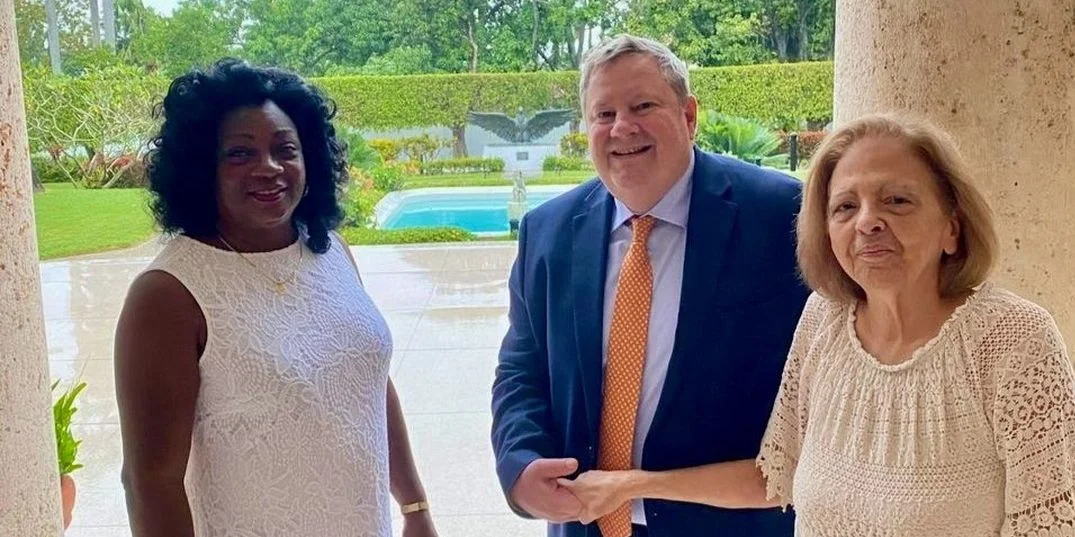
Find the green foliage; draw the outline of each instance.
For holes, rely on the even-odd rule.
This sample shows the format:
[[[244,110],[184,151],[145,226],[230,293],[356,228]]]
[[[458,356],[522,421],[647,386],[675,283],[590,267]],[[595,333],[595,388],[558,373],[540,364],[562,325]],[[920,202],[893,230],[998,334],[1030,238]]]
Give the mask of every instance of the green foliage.
[[[560,144],[561,153],[565,156],[581,158],[586,156],[588,149],[588,138],[585,132],[579,132],[565,134],[561,139]]]
[[[557,72],[490,74],[426,75],[400,77],[353,77],[323,78],[315,80],[339,105],[341,122],[373,130],[433,126],[452,127],[466,124],[467,111],[480,111],[514,113],[520,106],[528,113],[547,108],[578,108],[578,72]],[[761,120],[824,121],[832,117],[833,72],[832,63],[817,62],[695,69],[691,73],[692,89],[704,107],[733,115]]]
[[[441,126],[452,127],[465,125],[468,111],[497,111],[514,113],[519,106],[529,113],[551,107],[577,108],[577,72],[541,73],[336,77],[314,79],[313,82],[323,88],[338,104],[340,122],[372,130]]]
[[[337,138],[346,145],[349,166],[368,171],[381,164],[385,161],[380,152],[374,149],[366,142],[364,138],[358,130],[350,127],[342,127],[337,130]]]
[[[409,160],[415,162],[420,166],[426,162],[432,161],[440,150],[451,146],[451,139],[432,136],[426,133],[398,140],[402,149],[407,155]]]
[[[103,46],[97,47],[89,47],[66,54],[62,59],[63,73],[70,76],[81,76],[89,72],[97,72],[110,69],[121,69],[129,65],[122,56]]]
[[[46,184],[55,184],[72,182],[72,175],[78,172],[79,164],[74,158],[65,157],[60,159],[54,159],[48,156],[34,155],[31,158],[31,165],[34,174],[41,183]]]
[[[343,204],[345,215],[344,225],[354,227],[368,227],[373,224],[374,210],[377,203],[386,195],[385,191],[373,189],[364,184],[352,183],[346,194]]]
[[[31,152],[36,153],[47,151],[57,159],[65,155],[78,159],[82,174],[77,174],[66,166],[72,182],[87,187],[114,186],[115,173],[120,169],[112,165],[114,160],[124,155],[139,155],[157,124],[151,113],[154,104],[164,92],[167,82],[162,78],[144,75],[138,68],[115,66],[105,69],[90,71],[79,77],[53,76],[40,69],[28,71],[24,81],[27,113],[27,127]],[[94,163],[97,154],[103,155]]]
[[[591,162],[587,159],[583,157],[563,156],[548,156],[543,163],[543,170],[559,172],[564,171],[575,171],[586,170],[592,168]]]
[[[294,69],[305,76],[372,75],[400,75],[426,73],[556,71],[577,69],[586,50],[595,44],[595,35],[611,36],[624,31],[654,37],[666,43],[689,64],[703,66],[832,58],[834,31],[834,0],[573,0],[396,0],[387,3],[379,0],[182,0],[168,16],[159,15],[143,0],[115,0],[117,46],[125,61],[173,75],[227,54],[262,64]],[[47,66],[45,0],[14,0],[20,51],[24,66]],[[59,14],[58,28],[64,62],[94,46],[86,0],[54,0]]]
[[[355,227],[347,227],[340,230],[341,234],[349,244],[366,245],[391,244],[409,244],[459,242],[473,241],[477,238],[474,234],[460,228],[451,227],[439,228],[418,228],[394,230],[386,230]]]
[[[390,162],[373,168],[370,172],[374,189],[389,192],[400,190],[404,187],[406,173],[402,165]]]
[[[552,107],[578,108],[578,72],[543,72],[539,73],[343,77],[314,79],[339,105],[339,123],[370,130],[465,125],[468,110],[513,112],[520,106],[528,113]],[[26,81],[28,127],[34,152],[56,145],[66,148],[81,145],[103,147],[102,139],[112,143],[143,139],[155,124],[150,115],[152,104],[164,94],[168,81],[162,77],[145,75],[136,69],[116,67],[88,73],[80,78],[52,77],[37,70],[29,72]],[[768,123],[786,118],[793,121],[827,121],[832,115],[832,63],[801,63],[701,69],[692,70],[692,88],[704,107],[732,115],[757,119]],[[396,159],[401,148],[392,153],[390,143],[371,140],[369,145],[380,153],[385,161]]]
[[[43,0],[14,0],[14,10],[20,58],[20,62],[24,68],[47,65],[49,61],[47,49],[45,45],[47,40],[46,9]]]
[[[48,67],[50,63],[47,45],[47,21],[45,0],[16,0],[14,4],[16,25],[20,58],[24,63],[24,67]],[[88,4],[85,0],[54,0],[57,11],[57,30],[60,42],[61,62],[65,62],[68,55],[81,53],[93,48],[94,44],[92,40]]]
[[[454,159],[442,159],[425,162],[421,167],[421,174],[426,175],[457,174],[482,173],[482,174],[503,172],[505,165],[503,160],[499,158],[456,158]]]
[[[73,417],[77,410],[74,402],[86,386],[86,382],[81,382],[72,388],[63,392],[53,404],[53,414],[60,476],[69,474],[83,467],[78,461],[78,451],[81,441],[75,438],[71,430]],[[60,381],[55,381],[52,386],[54,391]]]
[[[219,58],[235,54],[234,44],[238,39],[241,20],[236,12],[229,10],[226,2],[216,3],[189,1],[180,3],[170,17],[147,17],[143,31],[132,37],[129,47],[131,55],[145,64],[158,67],[162,73],[169,77],[175,77],[193,68],[205,68]]]
[[[141,188],[147,186],[147,178],[143,161],[132,154],[123,154],[116,157],[107,157],[98,152],[89,160],[81,160],[73,157],[60,155],[56,157],[36,155],[31,158],[34,175],[43,183],[70,183],[81,188]]]
[[[688,0],[635,0],[624,24],[626,30],[634,34],[652,36],[664,42],[682,59],[689,64],[712,66],[753,64],[776,60],[777,55],[766,43],[761,13],[735,5],[738,1]]]
[[[774,155],[782,141],[779,135],[761,124],[751,120],[718,113],[710,110],[705,113],[700,122],[696,139],[699,146],[707,150],[734,156],[745,161],[755,163],[760,159],[762,165],[773,166],[786,162],[787,154]]]
[[[622,27],[633,34],[652,36],[668,44],[673,51],[687,62],[706,66],[751,64],[772,61],[799,61],[831,58],[833,44],[834,0],[632,0]]]
[[[710,109],[730,115],[755,119],[765,123],[795,121],[826,121],[832,117],[833,81],[833,66],[831,62],[776,64],[700,69],[691,72],[691,90],[698,96],[701,109]]]
[[[390,139],[371,139],[368,143],[369,147],[375,151],[380,155],[382,162],[393,162],[398,160],[399,155],[402,151],[402,146],[398,141]]]
[[[427,46],[421,45],[417,46],[405,46],[392,49],[382,55],[372,55],[364,66],[347,74],[376,75],[384,76],[399,75],[411,75],[434,72],[432,53]]]
[[[231,0],[243,8],[243,57],[255,63],[273,65],[295,70],[306,76],[319,76],[335,68],[351,68],[362,66],[372,55],[385,53],[394,41],[395,29],[389,26],[389,16],[394,10],[393,3],[386,3],[379,0],[313,0],[291,1],[265,0]]]
[[[85,188],[142,188],[148,186],[148,179],[143,162],[136,155],[124,154],[114,158],[106,156],[102,153],[96,153],[94,157],[82,165],[79,170],[79,179],[75,180],[76,184]]]

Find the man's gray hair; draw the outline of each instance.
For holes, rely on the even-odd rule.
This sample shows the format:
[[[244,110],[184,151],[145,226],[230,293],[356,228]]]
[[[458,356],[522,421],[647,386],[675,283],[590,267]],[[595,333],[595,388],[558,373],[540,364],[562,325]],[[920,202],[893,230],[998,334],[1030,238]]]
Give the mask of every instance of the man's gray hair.
[[[611,39],[605,40],[589,51],[582,62],[579,91],[580,105],[585,109],[586,93],[593,75],[601,68],[628,54],[642,54],[655,58],[666,80],[673,89],[681,103],[690,96],[690,91],[687,65],[674,54],[668,47],[652,39],[626,34],[622,34]]]

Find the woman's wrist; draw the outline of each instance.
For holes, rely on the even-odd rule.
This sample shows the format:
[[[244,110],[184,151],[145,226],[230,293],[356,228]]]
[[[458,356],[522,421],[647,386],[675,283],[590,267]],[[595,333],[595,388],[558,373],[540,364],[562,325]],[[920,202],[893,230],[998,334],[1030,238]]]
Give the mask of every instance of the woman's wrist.
[[[630,499],[642,499],[650,496],[653,483],[653,473],[637,469],[624,471],[623,479],[621,483],[622,493]]]

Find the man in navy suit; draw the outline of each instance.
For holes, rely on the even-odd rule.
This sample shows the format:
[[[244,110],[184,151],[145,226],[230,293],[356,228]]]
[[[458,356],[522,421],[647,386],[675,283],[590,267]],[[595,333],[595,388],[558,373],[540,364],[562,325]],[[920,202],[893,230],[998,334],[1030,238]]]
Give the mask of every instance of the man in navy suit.
[[[580,90],[592,158],[599,177],[530,211],[520,223],[518,255],[510,277],[510,326],[502,345],[493,390],[493,444],[499,478],[510,507],[521,516],[548,520],[550,536],[652,537],[792,536],[794,514],[778,510],[725,510],[694,504],[652,500],[633,501],[593,524],[579,524],[580,501],[556,480],[591,469],[672,469],[755,457],[767,423],[791,339],[809,291],[799,281],[795,264],[794,218],[798,210],[801,185],[794,179],[737,160],[700,151],[693,145],[698,106],[689,89],[686,66],[662,44],[622,35],[591,50],[583,66]]]

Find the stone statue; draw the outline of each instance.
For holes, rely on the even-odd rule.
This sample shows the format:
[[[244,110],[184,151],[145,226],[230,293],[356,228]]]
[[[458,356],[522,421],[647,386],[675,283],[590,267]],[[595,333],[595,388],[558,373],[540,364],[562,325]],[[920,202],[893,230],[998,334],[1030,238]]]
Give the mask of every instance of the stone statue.
[[[572,109],[556,109],[540,111],[527,120],[520,106],[515,120],[502,113],[468,112],[468,121],[499,136],[510,143],[521,144],[529,143],[545,135],[553,129],[574,119],[575,113]]]
[[[526,189],[525,180],[522,173],[517,173],[512,176],[513,185],[511,201],[509,201],[507,209],[509,224],[509,228],[513,233],[517,231],[519,222],[528,209],[528,205],[526,197]]]
[[[518,203],[525,203],[526,199],[526,187],[525,182],[521,173],[516,175],[512,178],[513,184],[512,197],[512,201]]]

